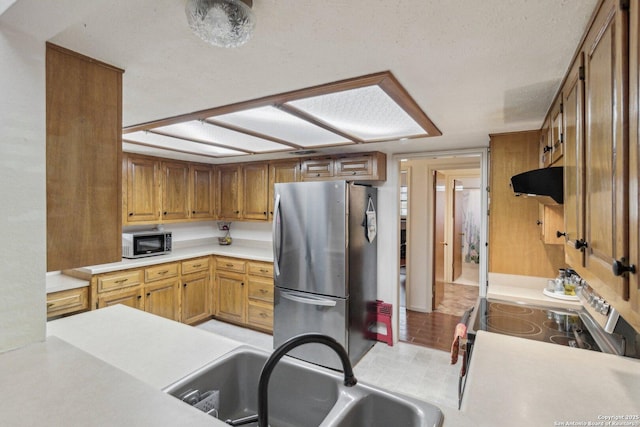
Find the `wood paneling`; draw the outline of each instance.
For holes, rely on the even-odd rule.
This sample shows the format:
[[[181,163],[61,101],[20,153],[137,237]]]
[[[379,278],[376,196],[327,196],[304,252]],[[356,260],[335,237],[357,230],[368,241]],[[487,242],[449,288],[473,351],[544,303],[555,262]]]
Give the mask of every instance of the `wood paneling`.
[[[122,155],[121,140],[122,118],[122,70],[107,65],[51,44],[46,45],[46,169],[47,189],[47,270],[52,271],[121,260],[121,161]]]
[[[546,245],[540,240],[537,222],[538,218],[538,203],[535,199],[515,196],[510,184],[510,178],[515,175],[538,167],[539,140],[539,130],[514,133],[491,135],[490,148],[490,205],[489,228],[489,272],[546,277],[556,277],[558,268],[564,267],[564,254],[562,245]]]

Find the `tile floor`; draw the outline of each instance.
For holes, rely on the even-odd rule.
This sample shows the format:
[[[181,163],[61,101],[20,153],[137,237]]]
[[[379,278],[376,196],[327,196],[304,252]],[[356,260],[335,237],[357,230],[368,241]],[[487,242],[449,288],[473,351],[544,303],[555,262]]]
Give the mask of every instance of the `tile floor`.
[[[460,364],[450,366],[450,356],[448,352],[428,348],[400,342],[391,347],[384,343],[377,343],[363,358],[355,367],[355,375],[360,381],[392,391],[400,393],[441,406],[457,409],[457,386]],[[272,350],[272,336],[266,334],[214,320],[211,320],[196,326],[203,330],[212,332],[267,350]]]

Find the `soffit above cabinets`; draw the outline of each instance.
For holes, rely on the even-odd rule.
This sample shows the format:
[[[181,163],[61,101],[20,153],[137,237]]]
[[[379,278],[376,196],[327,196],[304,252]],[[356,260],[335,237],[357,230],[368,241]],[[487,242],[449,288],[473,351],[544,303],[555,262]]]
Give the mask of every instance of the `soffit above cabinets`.
[[[383,72],[281,94],[127,127],[123,131],[123,142],[131,144],[215,158],[225,158],[255,154],[287,152],[297,153],[318,148],[438,136],[442,134],[390,72]]]

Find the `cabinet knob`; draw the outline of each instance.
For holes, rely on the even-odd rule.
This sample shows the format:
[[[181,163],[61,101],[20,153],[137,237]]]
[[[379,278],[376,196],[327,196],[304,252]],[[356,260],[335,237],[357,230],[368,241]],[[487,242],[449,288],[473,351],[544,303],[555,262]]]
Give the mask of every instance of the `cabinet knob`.
[[[162,213],[164,214],[162,215],[165,215],[166,217],[167,213],[166,211]]]
[[[588,247],[588,242],[587,242],[583,239],[579,239],[575,241],[575,249],[582,251],[584,251],[584,249]]]
[[[556,234],[557,238],[564,237],[562,236],[567,236],[567,233],[566,232],[556,231]]]
[[[149,292],[147,292],[146,295],[148,297],[152,294]]]
[[[196,212],[195,210],[191,212],[193,213],[191,214],[194,214],[195,216]]]
[[[183,286],[184,287],[186,288],[187,287],[187,283],[184,283]]]
[[[128,212],[130,213],[127,215],[132,216],[135,214],[133,212]]]
[[[542,221],[539,220],[539,218],[536,222],[536,225],[542,225]]]
[[[267,213],[268,212],[263,212],[263,216],[264,214],[266,217]]]
[[[627,272],[634,274],[636,273],[636,266],[633,264],[629,265],[625,264],[626,260],[624,257],[619,260],[615,260],[612,264],[612,271],[615,276],[621,276]]]
[[[241,211],[237,210],[233,212],[236,214],[239,214],[240,212]]]
[[[551,151],[552,150],[552,146],[545,146],[543,150],[543,153],[546,153]]]

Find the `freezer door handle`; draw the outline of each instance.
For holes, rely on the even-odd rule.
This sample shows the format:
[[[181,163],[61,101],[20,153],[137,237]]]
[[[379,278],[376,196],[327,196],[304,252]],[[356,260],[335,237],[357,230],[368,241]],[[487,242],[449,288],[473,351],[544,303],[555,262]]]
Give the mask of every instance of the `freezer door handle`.
[[[295,295],[290,293],[282,292],[281,295],[284,298],[297,302],[305,304],[320,306],[324,306],[331,307],[336,306],[336,301],[332,300],[314,297],[303,297]]]
[[[274,270],[275,277],[280,275],[279,262],[279,252],[281,245],[281,229],[278,225],[280,218],[280,214],[279,210],[280,206],[280,194],[278,193],[275,197],[272,229],[273,243]]]

